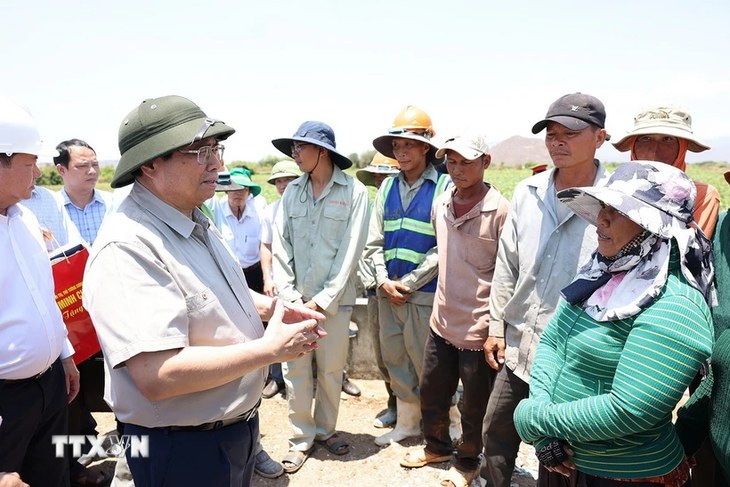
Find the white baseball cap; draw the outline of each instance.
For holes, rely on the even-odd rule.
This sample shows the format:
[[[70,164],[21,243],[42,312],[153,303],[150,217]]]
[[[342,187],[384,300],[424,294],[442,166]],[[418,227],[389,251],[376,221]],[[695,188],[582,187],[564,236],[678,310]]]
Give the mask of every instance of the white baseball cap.
[[[436,153],[436,157],[440,159],[444,156],[449,149],[455,151],[468,160],[473,160],[485,155],[489,154],[489,148],[486,140],[486,136],[477,134],[471,135],[459,135],[446,140],[440,149]]]

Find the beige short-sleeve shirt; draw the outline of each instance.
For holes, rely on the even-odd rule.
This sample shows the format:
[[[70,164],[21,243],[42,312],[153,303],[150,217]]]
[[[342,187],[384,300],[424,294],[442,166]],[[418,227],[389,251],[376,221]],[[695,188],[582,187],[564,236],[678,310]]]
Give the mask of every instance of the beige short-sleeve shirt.
[[[260,369],[216,388],[157,401],[146,399],[135,385],[124,362],[139,353],[160,351],[192,346],[222,346],[254,340],[263,336],[264,329],[241,270],[235,259],[202,212],[195,209],[192,220],[162,201],[139,183],[135,183],[130,195],[104,225],[93,246],[84,277],[84,301],[96,328],[105,358],[106,378],[105,399],[121,421],[147,427],[196,425],[237,416],[252,408],[260,397],[266,374],[265,369]]]

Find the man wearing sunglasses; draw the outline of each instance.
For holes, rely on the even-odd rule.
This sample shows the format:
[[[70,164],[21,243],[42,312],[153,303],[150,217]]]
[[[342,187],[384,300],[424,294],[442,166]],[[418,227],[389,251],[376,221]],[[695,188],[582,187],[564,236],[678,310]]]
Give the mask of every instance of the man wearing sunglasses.
[[[326,333],[316,323],[325,317],[305,307],[282,303],[249,290],[240,267],[199,206],[215,193],[218,172],[222,169],[220,142],[234,133],[234,129],[205,115],[196,104],[177,95],[145,100],[124,118],[119,131],[120,161],[112,181],[112,188],[133,184],[131,192],[101,230],[92,249],[84,279],[84,303],[92,317],[104,353],[108,388],[105,398],[124,427],[124,434],[148,439],[149,455],[139,456],[127,451],[127,459],[136,487],[164,485],[250,485],[254,467],[255,441],[258,434],[257,408],[270,362],[293,359],[309,353]],[[270,322],[265,333],[261,320]]]
[[[397,415],[395,429],[375,439],[375,443],[381,446],[419,435],[421,414],[418,387],[425,345],[430,328],[429,324],[437,281],[438,267],[438,256],[431,216],[432,203],[448,186],[451,178],[437,172],[433,165],[438,162],[436,155],[438,148],[430,140],[434,134],[430,117],[417,107],[407,106],[395,119],[393,126],[386,134],[375,139],[372,144],[379,153],[398,161],[401,170],[399,174],[386,180],[377,193],[370,222],[365,258],[374,269],[379,303],[381,354],[391,380],[390,385],[397,399]]]

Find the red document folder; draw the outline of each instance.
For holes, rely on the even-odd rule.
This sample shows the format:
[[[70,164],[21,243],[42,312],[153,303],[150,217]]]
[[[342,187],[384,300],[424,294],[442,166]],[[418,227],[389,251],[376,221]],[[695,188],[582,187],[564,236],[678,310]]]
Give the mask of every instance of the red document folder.
[[[68,336],[75,350],[74,363],[79,364],[101,350],[99,342],[89,314],[85,309],[82,304],[83,273],[89,255],[88,250],[80,244],[56,254],[51,258],[55,289],[55,298],[61,312],[68,331]]]

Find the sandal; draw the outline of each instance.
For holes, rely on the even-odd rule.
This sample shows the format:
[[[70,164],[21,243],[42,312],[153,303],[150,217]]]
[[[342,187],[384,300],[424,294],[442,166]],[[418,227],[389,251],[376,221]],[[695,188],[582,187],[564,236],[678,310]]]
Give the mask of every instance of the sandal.
[[[308,450],[304,451],[290,451],[282,460],[282,465],[285,472],[291,474],[297,472],[301,468],[304,463],[314,450],[314,444]]]
[[[350,446],[343,440],[340,437],[336,432],[333,436],[324,440],[315,440],[315,442],[323,446],[326,450],[335,455],[344,455],[350,452]]]
[[[414,451],[407,452],[404,457],[400,461],[400,465],[404,467],[413,468],[417,468],[422,467],[430,463],[439,463],[451,460],[451,454],[447,455],[437,455],[430,453],[423,447],[419,449]]]
[[[469,487],[472,481],[476,476],[478,471],[468,472],[463,472],[452,466],[447,472],[440,477],[440,485],[444,487]]]

